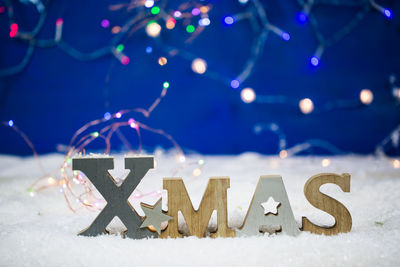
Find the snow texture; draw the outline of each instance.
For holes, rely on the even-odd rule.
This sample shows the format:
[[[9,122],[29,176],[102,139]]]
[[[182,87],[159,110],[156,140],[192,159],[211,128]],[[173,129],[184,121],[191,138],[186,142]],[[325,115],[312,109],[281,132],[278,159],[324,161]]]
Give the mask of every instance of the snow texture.
[[[298,157],[281,160],[275,157],[247,153],[237,156],[187,156],[187,162],[204,159],[205,163],[202,174],[197,178],[192,175],[194,164],[178,173],[177,177],[183,177],[194,206],[198,207],[209,177],[227,176],[231,178],[228,200],[229,226],[238,228],[242,223],[260,175],[277,174],[282,176],[296,220],[300,226],[301,217],[306,216],[315,223],[328,225],[334,223],[331,216],[311,206],[306,200],[303,193],[304,184],[312,175],[323,172],[351,173],[351,193],[343,193],[337,185],[323,185],[321,190],[344,204],[352,214],[353,226],[352,232],[335,236],[323,236],[302,232],[297,238],[283,234],[241,238],[204,238],[188,237],[181,239],[149,239],[141,240],[123,239],[117,235],[106,235],[95,237],[76,236],[78,232],[88,226],[99,213],[80,208],[75,214],[68,209],[62,194],[55,188],[44,190],[32,197],[25,191],[41,173],[34,158],[21,158],[10,156],[0,156],[0,266],[190,266],[358,266],[400,266],[400,258],[398,251],[400,244],[400,171],[392,167],[388,160],[371,157],[351,156],[331,157],[331,164],[327,167],[321,167],[322,157]],[[142,192],[162,189],[162,177],[170,177],[177,165],[175,155],[167,153],[156,155],[157,168],[148,172],[139,186]],[[43,165],[50,170],[60,165],[63,156],[57,155],[47,155],[42,158]],[[115,155],[115,175],[123,175],[123,155]],[[214,213],[209,226],[215,228],[216,218]],[[154,204],[156,200],[149,197],[143,201]],[[166,209],[165,199],[162,208]],[[138,208],[138,203],[134,203],[134,207]]]

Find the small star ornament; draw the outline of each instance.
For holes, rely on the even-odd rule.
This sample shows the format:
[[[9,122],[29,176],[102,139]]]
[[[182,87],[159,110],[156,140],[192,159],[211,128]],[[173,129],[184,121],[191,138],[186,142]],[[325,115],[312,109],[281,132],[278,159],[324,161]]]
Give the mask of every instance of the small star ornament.
[[[162,212],[161,207],[162,204],[161,199],[153,206],[152,206],[141,203],[141,206],[145,214],[145,219],[141,225],[140,228],[148,227],[149,226],[153,226],[155,230],[156,230],[158,234],[161,234],[161,226],[162,222],[168,221],[173,219],[174,218],[167,215]]]
[[[273,198],[274,197],[269,197],[269,198],[266,202],[262,203],[261,204],[261,205],[264,209],[264,215],[268,215],[269,213],[274,214],[276,215],[278,211],[278,208],[280,204],[280,202],[276,202]]]

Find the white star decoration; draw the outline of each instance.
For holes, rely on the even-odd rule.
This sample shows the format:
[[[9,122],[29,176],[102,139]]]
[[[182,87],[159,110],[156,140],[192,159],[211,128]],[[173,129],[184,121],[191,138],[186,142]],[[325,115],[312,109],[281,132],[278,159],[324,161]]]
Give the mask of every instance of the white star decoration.
[[[265,202],[260,204],[264,209],[264,215],[269,215],[267,214],[271,213],[276,215],[278,211],[278,208],[280,204],[280,202],[276,202],[272,197],[268,197],[270,198]]]
[[[174,218],[164,214],[161,209],[161,203],[162,205],[161,199],[153,206],[147,205],[142,203],[140,204],[146,216],[145,219],[139,228],[143,228],[149,226],[153,226],[156,230],[159,235],[161,232],[161,223],[167,221],[171,220]]]

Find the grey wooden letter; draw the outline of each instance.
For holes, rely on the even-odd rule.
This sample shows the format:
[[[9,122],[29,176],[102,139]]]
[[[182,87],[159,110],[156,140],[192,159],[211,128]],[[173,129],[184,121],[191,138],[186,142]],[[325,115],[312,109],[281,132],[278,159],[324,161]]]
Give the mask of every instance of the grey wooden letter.
[[[258,184],[243,224],[241,228],[237,232],[237,236],[244,236],[261,235],[260,230],[260,226],[274,226],[279,225],[282,231],[291,236],[299,235],[300,231],[296,223],[287,195],[281,176],[261,176],[259,180]],[[279,204],[277,215],[271,214],[264,215],[264,209],[262,205],[264,203],[270,198],[268,197],[273,197],[274,200],[281,203]]]
[[[119,187],[107,170],[114,169],[114,158],[110,157],[107,158],[73,158],[72,163],[72,169],[82,171],[98,190],[107,202],[105,207],[88,228],[80,232],[79,235],[90,236],[94,236],[102,234],[106,232],[106,227],[115,216],[118,216],[127,228],[127,232],[125,236],[136,239],[148,237],[157,237],[157,234],[151,232],[145,228],[140,228],[142,221],[128,201],[129,197],[145,175],[149,169],[153,168],[154,161],[153,157],[125,157],[125,168],[130,170],[129,174]]]

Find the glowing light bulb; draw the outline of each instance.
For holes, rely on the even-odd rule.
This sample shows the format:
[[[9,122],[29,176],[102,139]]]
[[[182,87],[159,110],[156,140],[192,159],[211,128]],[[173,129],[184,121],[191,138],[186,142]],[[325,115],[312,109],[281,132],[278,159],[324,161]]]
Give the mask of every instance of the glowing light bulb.
[[[288,41],[289,41],[291,37],[290,37],[289,33],[285,32],[283,32],[281,36],[283,40]]]
[[[197,176],[196,177],[200,176],[202,172],[200,168],[195,168],[193,171],[193,176]]]
[[[242,101],[246,103],[250,103],[254,101],[256,99],[256,95],[253,89],[251,88],[244,88],[241,92],[241,97]]]
[[[104,18],[101,22],[101,26],[104,28],[108,28],[110,25],[110,24],[109,20],[105,19]]]
[[[305,99],[300,100],[299,105],[299,107],[302,113],[304,114],[308,114],[312,112],[314,108],[314,105],[311,99],[307,98],[303,98]]]
[[[167,59],[164,57],[160,57],[158,60],[158,64],[162,66],[166,65],[167,63]]]
[[[147,8],[149,8],[153,7],[154,3],[154,0],[147,0],[144,2],[144,6]]]
[[[185,163],[186,159],[184,155],[180,155],[178,158],[179,162],[183,163],[184,161]]]
[[[176,24],[176,20],[175,19],[171,17],[172,18],[168,18],[166,22],[166,28],[168,29],[172,29],[174,28]]]
[[[204,165],[205,163],[206,162],[202,159],[201,158],[198,162],[199,165]]]
[[[109,112],[105,112],[103,117],[104,117],[105,120],[107,120],[111,119],[111,113]]]
[[[14,124],[13,120],[9,120],[8,123],[9,127],[13,127],[14,125]]]
[[[249,0],[238,0],[240,4],[246,4],[248,1]]]
[[[169,82],[167,82],[167,81],[163,83],[163,88],[168,89],[170,85]]]
[[[122,117],[122,113],[121,112],[117,112],[115,116],[117,119],[118,117],[118,119]]]
[[[116,49],[118,52],[122,52],[124,49],[124,45],[123,44],[119,44],[116,48]]]
[[[64,19],[60,18],[56,20],[56,26],[61,26],[63,24],[63,20]]]
[[[114,34],[118,34],[121,30],[120,26],[114,26],[111,30],[112,33]]]
[[[120,61],[121,61],[122,64],[125,65],[129,64],[130,60],[129,57],[125,56],[123,56]]]
[[[394,169],[395,167],[396,169],[400,168],[400,161],[397,159],[396,159],[392,161],[392,165]]]
[[[151,46],[146,47],[146,50],[145,50],[147,54],[153,53],[152,52],[153,50]]]
[[[49,177],[47,180],[48,184],[53,185],[57,184],[56,183],[56,181],[53,177]]]
[[[210,8],[207,6],[204,6],[200,7],[201,14],[202,12],[203,14],[208,12]]]
[[[147,25],[145,30],[147,34],[147,35],[154,38],[159,36],[161,31],[161,27],[158,23],[154,21],[150,21]]]
[[[200,27],[201,26],[203,27],[205,26],[209,26],[211,22],[209,18],[204,18],[200,19],[198,23]]]
[[[319,59],[317,57],[313,56],[310,60],[311,64],[316,67],[317,66],[319,65]]]
[[[234,18],[231,16],[226,16],[224,19],[224,23],[227,25],[232,25],[234,22]]]
[[[97,138],[99,136],[99,132],[95,131],[97,132],[92,132],[91,135],[92,137]],[[61,172],[64,172],[64,170],[62,167]]]
[[[18,25],[15,23],[13,23],[12,25],[11,23],[9,36],[12,38],[13,38],[17,35],[18,29]]]
[[[207,69],[207,65],[206,61],[200,58],[197,58],[193,60],[191,65],[192,71],[199,74],[203,74],[205,73]]]
[[[240,82],[237,80],[235,79],[230,82],[230,86],[234,89],[236,89],[240,86]]]
[[[384,15],[388,18],[391,18],[392,16],[392,12],[388,9],[384,9],[383,11]]]
[[[129,124],[131,128],[138,129],[138,125],[134,119],[132,118],[131,117],[128,121]]]
[[[327,158],[326,158],[322,160],[321,163],[322,167],[327,167],[331,164],[331,160]]]
[[[360,100],[363,104],[368,105],[372,103],[374,97],[372,91],[368,89],[363,89],[362,91],[361,89],[360,96]]]
[[[195,27],[193,25],[189,25],[186,27],[186,31],[189,33],[193,33],[195,31]]]
[[[179,11],[175,11],[173,14],[173,16],[177,18],[181,17],[182,13]]]
[[[303,24],[307,22],[308,18],[308,16],[303,12],[299,12],[297,15],[297,21],[301,24]]]
[[[193,16],[196,16],[200,14],[201,12],[199,8],[193,8],[191,13],[192,13]]]
[[[285,150],[281,150],[279,154],[279,157],[282,159],[284,159],[288,157],[288,152]]]
[[[160,13],[160,8],[156,6],[155,6],[151,8],[151,13],[154,15],[156,15]]]

